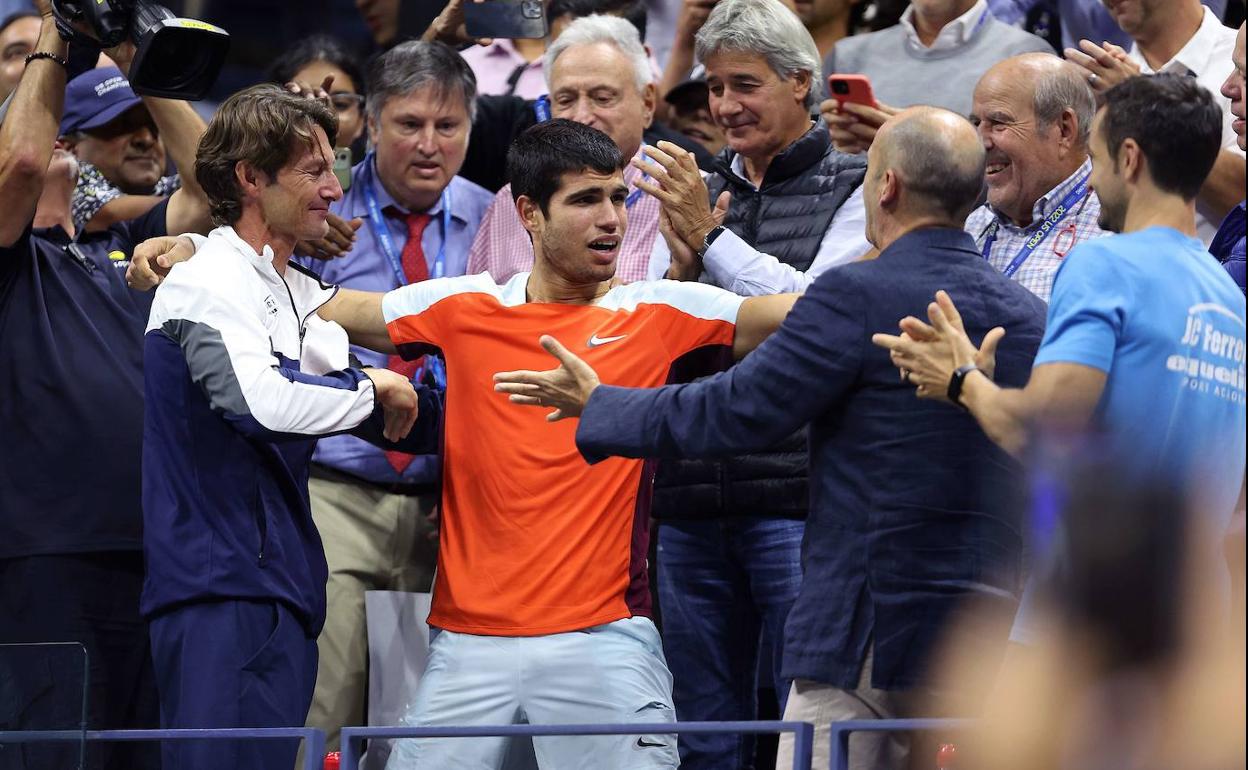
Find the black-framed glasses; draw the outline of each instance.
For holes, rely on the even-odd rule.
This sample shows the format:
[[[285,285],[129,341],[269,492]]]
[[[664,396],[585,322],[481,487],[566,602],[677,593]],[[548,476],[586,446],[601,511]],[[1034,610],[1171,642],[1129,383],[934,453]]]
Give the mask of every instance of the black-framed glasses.
[[[330,94],[329,99],[331,104],[336,111],[341,112],[345,112],[350,110],[354,107],[362,107],[366,97],[361,95],[347,92],[339,92]]]

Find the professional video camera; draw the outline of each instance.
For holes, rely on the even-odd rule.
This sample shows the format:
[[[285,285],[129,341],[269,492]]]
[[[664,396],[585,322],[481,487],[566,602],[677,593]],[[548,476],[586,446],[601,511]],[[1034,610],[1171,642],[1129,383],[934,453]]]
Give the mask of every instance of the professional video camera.
[[[229,34],[219,27],[197,20],[177,17],[168,9],[149,0],[51,0],[58,31],[69,43],[100,49],[116,46],[128,37],[134,42],[137,50],[128,75],[131,86],[137,94],[188,100],[202,99],[214,83],[223,63],[229,43]]]

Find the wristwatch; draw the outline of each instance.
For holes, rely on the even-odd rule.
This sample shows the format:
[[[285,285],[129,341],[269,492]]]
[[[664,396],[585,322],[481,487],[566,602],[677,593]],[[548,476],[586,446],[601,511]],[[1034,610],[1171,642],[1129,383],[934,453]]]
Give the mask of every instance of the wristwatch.
[[[698,258],[704,257],[706,253],[714,242],[726,229],[723,225],[717,225],[710,230],[705,237],[702,245],[698,252]]]
[[[968,374],[974,371],[978,371],[978,367],[974,363],[961,366],[954,370],[951,376],[947,390],[947,397],[953,403],[966,410],[967,408],[960,399],[965,379]]]

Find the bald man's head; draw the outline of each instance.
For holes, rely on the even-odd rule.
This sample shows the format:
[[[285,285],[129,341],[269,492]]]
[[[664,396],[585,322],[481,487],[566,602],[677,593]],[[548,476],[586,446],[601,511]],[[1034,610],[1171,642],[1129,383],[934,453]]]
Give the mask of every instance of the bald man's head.
[[[976,132],[967,120],[948,110],[930,107],[912,107],[893,117],[878,132],[870,151],[868,175],[878,185],[889,171],[893,171],[901,190],[897,211],[892,212],[896,218],[944,217],[960,226],[978,200],[983,183],[985,154]]]
[[[1057,123],[1066,110],[1071,110],[1077,122],[1080,142],[1085,148],[1096,107],[1095,96],[1087,82],[1085,71],[1071,62],[1049,53],[1036,52],[1014,56],[997,63],[982,76],[980,82],[989,86],[1013,91],[1019,99],[1029,99],[1038,128],[1045,129]]]
[[[977,128],[987,154],[986,182],[988,189],[988,202],[1022,227],[1030,223],[1036,201],[1078,170],[1087,159],[1087,142],[1095,109],[1094,95],[1077,66],[1049,54],[1025,54],[1007,59],[993,66],[981,77],[973,93],[971,121]]]

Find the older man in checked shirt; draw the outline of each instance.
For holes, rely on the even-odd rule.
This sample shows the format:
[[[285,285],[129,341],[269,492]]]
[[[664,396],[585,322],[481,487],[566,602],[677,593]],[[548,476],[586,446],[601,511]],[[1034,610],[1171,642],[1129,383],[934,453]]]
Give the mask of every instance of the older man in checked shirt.
[[[1048,302],[1057,268],[1076,244],[1105,234],[1097,223],[1101,203],[1087,184],[1092,167],[1086,146],[1095,104],[1093,93],[1076,67],[1048,54],[1023,54],[998,63],[981,78],[974,93],[971,119],[977,126],[987,154],[986,174],[987,202],[969,215],[965,226],[990,264]]]
[[[626,157],[638,156],[644,130],[651,122],[658,99],[649,60],[634,27],[623,19],[607,16],[582,17],[567,27],[547,51],[544,66],[549,78],[551,117],[571,119],[606,132]],[[518,218],[509,185],[500,190],[484,218],[470,252],[467,273],[488,272],[499,284],[533,267],[534,255],[531,239]],[[659,202],[635,186],[642,173],[630,165],[623,174],[629,189],[627,205],[628,226],[617,263],[616,275],[624,284],[645,278],[651,251],[658,234]]]

